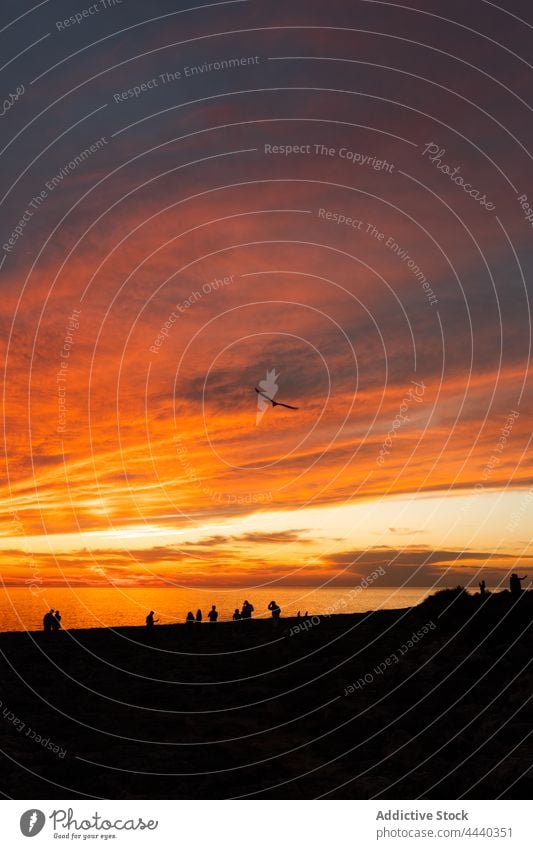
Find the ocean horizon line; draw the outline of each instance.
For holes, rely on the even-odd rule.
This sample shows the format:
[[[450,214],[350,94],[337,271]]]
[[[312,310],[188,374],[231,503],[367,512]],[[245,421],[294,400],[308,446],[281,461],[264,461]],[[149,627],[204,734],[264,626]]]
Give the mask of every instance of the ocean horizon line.
[[[213,584],[207,585],[174,585],[158,584],[138,586],[127,584],[115,584],[107,586],[84,584],[2,584],[3,590],[16,589],[41,590],[74,589],[100,589],[104,590],[115,589],[140,590],[183,590],[190,591],[194,590],[203,591],[213,590],[229,592],[241,591],[246,592],[262,591],[270,588],[289,589],[309,589],[314,591],[342,589],[349,589],[360,592],[366,591],[385,590],[427,589],[436,591],[444,589],[457,589],[458,583],[446,584],[414,584],[384,585],[378,587],[374,584],[364,587],[354,582],[346,584],[329,584],[325,586],[317,586],[313,584],[294,584],[258,585],[257,587],[248,585],[234,585],[230,586]],[[461,585],[466,589],[478,585],[474,583]],[[505,583],[490,585],[493,589],[499,589]]]

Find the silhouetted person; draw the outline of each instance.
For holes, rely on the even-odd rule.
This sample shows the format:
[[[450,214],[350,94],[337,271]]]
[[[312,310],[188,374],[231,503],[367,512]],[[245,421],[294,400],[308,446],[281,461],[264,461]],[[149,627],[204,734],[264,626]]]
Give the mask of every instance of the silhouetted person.
[[[242,619],[251,619],[254,608],[252,604],[247,600],[245,600],[242,607],[241,615]]]
[[[149,630],[153,629],[155,623],[159,621],[160,620],[154,620],[154,611],[150,611],[146,618],[146,626]]]
[[[479,582],[480,595],[482,596],[486,595],[486,585],[485,580],[483,580]]]
[[[248,600],[245,600],[242,607],[241,614],[241,618],[243,621],[243,628],[246,633],[248,633],[250,629],[251,625],[251,619],[254,608]]]
[[[54,615],[53,614],[53,619],[52,626],[55,630],[59,630],[61,627],[61,617],[60,613],[57,609]]]
[[[211,624],[215,624],[218,618],[218,612],[216,609],[216,605],[212,605],[212,607],[210,611],[209,611],[207,615],[209,620]]]
[[[273,619],[278,620],[279,620],[281,613],[281,609],[277,603],[273,600],[268,604],[268,610],[270,610],[272,614]]]
[[[296,616],[297,621],[298,620],[301,620],[301,613],[299,609]]]
[[[242,618],[240,610],[236,607],[232,616],[232,623],[231,632],[232,638],[242,635],[243,632],[242,627],[239,623],[241,622]]]
[[[44,615],[43,622],[44,633],[50,633],[53,628],[54,617],[54,613],[53,609],[50,610]]]
[[[196,621],[197,623],[201,623],[202,621],[202,613],[201,609],[198,609],[196,613]]]
[[[522,589],[521,582],[527,578],[527,575],[520,578],[516,573],[512,573],[510,580],[510,591],[512,595],[516,596],[520,596]]]
[[[194,615],[192,611],[187,612],[186,620],[186,624],[187,630],[190,634],[193,628],[195,623],[195,619]]]

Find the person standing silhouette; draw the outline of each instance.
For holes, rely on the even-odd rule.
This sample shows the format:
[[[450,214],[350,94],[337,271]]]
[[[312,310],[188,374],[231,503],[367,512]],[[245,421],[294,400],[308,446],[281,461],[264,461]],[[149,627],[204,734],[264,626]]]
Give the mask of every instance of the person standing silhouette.
[[[208,613],[208,620],[209,618],[211,624],[215,624],[218,618],[218,612],[216,609],[216,605],[212,605],[211,609]]]
[[[485,596],[486,594],[486,585],[485,580],[482,580],[479,584],[480,594],[481,596]]]
[[[202,613],[201,609],[197,609],[196,616],[196,621],[197,623],[201,623],[202,621]]]
[[[521,582],[527,578],[527,574],[521,578],[515,573],[512,573],[510,580],[510,591],[513,596],[520,596],[522,589]]]
[[[248,600],[245,600],[242,607],[241,614],[241,618],[243,621],[243,630],[247,633],[249,632],[251,625],[251,619],[254,608]]]
[[[53,627],[54,613],[53,608],[44,615],[43,622],[44,633],[51,633]]]
[[[61,627],[61,616],[59,610],[56,610],[54,615],[53,616],[53,623],[52,623],[54,630],[59,630]]]
[[[272,615],[273,627],[275,630],[278,626],[281,613],[281,609],[275,600],[272,600],[268,605],[268,610],[270,610]]]
[[[247,600],[245,600],[242,607],[241,616],[242,619],[251,619],[254,608],[252,604]]]
[[[270,610],[274,619],[279,619],[281,614],[281,609],[277,603],[273,600],[269,603],[268,608],[268,610]]]

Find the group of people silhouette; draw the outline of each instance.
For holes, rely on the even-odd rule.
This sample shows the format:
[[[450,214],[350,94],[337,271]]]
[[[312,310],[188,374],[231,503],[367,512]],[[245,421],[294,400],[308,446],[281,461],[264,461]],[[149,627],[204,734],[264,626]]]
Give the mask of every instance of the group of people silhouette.
[[[52,608],[43,616],[43,627],[46,634],[61,629],[61,616],[59,611]],[[242,609],[236,608],[232,616],[233,622],[243,621],[250,622],[255,607],[246,599],[242,604]],[[509,580],[509,589],[512,596],[517,597],[523,592],[522,583],[528,576],[519,577],[517,573],[512,573]],[[274,626],[276,629],[281,616],[281,609],[277,601],[273,600],[266,607],[271,613]],[[187,613],[185,622],[189,626],[202,623],[203,619],[202,609],[198,609],[195,615],[191,610]],[[215,603],[207,613],[207,618],[212,625],[216,623],[219,615]],[[152,609],[145,618],[146,626],[150,631],[160,619],[154,619],[155,613]],[[485,580],[480,580],[479,585],[480,595],[485,597],[488,593]],[[299,610],[296,619],[302,618]]]
[[[236,608],[232,616],[232,622],[251,620],[255,608],[247,599],[243,602],[242,609]],[[188,612],[185,619],[186,624],[191,627],[197,624],[201,624],[203,620],[203,613],[199,607],[195,615],[192,610]],[[274,624],[278,623],[281,616],[281,608],[274,599],[268,604],[267,608],[271,613]],[[219,614],[216,605],[213,604],[207,614],[207,618],[213,626],[217,621]],[[155,623],[159,621],[154,619],[154,611],[150,611],[146,618],[146,626],[149,630],[153,628]]]
[[[528,577],[526,575],[520,578],[516,573],[512,573],[509,579],[509,588],[511,595],[517,597],[522,593],[522,582]],[[481,580],[478,584],[481,596],[486,596],[488,593],[486,588],[486,584],[485,580]]]
[[[43,619],[43,624],[44,632],[48,633],[59,630],[61,627],[61,616],[59,610],[54,610],[52,607],[45,615]]]
[[[43,629],[47,633],[61,629],[61,616],[59,610],[51,609],[45,615],[43,619]],[[247,600],[245,600],[240,611],[237,607],[232,616],[232,621],[250,620],[254,611],[254,606]],[[198,609],[195,616],[190,610],[185,618],[188,625],[201,623],[203,619],[202,609]],[[281,608],[274,599],[269,604],[267,609],[271,611],[272,617],[275,624],[279,621],[281,614]],[[207,618],[211,624],[217,623],[219,613],[214,603],[207,614]],[[151,610],[146,617],[145,621],[147,629],[151,630],[159,620],[154,618],[156,612]]]
[[[232,618],[232,622],[247,621],[251,620],[254,609],[253,605],[246,599],[242,604],[242,609],[235,608]],[[519,577],[516,573],[512,573],[509,579],[509,586],[510,594],[514,597],[520,596],[523,591],[522,587],[522,583],[528,576]],[[281,609],[278,603],[274,599],[267,605],[267,609],[271,612],[274,628],[278,625],[281,615]],[[202,623],[203,619],[202,609],[198,609],[196,615],[191,611],[188,612],[185,619],[186,623],[191,629],[197,624]],[[215,603],[207,613],[207,618],[211,624],[216,624],[219,615]],[[160,620],[154,620],[154,611],[151,611],[146,618],[146,624],[149,629],[153,628],[155,622]],[[480,595],[484,596],[488,595],[485,580],[480,580],[479,585]],[[301,613],[298,611],[296,618],[301,620]]]

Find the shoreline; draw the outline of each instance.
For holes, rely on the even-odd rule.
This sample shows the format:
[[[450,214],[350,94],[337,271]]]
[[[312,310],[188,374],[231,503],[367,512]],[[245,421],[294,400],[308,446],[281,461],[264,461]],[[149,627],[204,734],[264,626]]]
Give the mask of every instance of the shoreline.
[[[198,628],[213,629],[230,626],[236,631],[239,627],[252,629],[261,622],[260,627],[273,626],[273,618],[268,616],[262,617],[252,617],[244,626],[229,619],[219,619],[214,626],[206,620],[192,625],[182,622],[157,624],[150,630],[144,624],[130,625],[113,625],[89,627],[79,627],[69,628],[63,627],[46,637],[52,641],[61,633],[83,633],[108,632],[119,633],[123,631],[133,631],[153,634],[160,631],[167,631],[176,629],[183,630]],[[277,628],[281,635],[284,626],[290,623],[291,628],[319,618],[321,624],[325,621],[335,621],[357,617],[378,616],[382,614],[396,614],[416,609],[419,605],[402,608],[387,608],[363,611],[357,611],[346,613],[324,614],[309,614],[305,616],[280,616]],[[44,634],[43,627],[35,629],[23,629],[7,631],[0,631],[0,639],[4,636],[22,634],[33,635]]]
[[[339,620],[351,617],[373,617],[389,614],[407,613],[427,605],[439,603],[431,600],[448,597],[453,598],[459,591],[467,602],[481,604],[482,598],[479,592],[472,593],[463,587],[444,588],[427,595],[419,603],[393,608],[386,607],[346,612],[324,613],[311,613],[289,616],[282,615],[278,621],[278,631],[282,631],[284,627],[294,627],[318,618],[321,622],[325,620]],[[59,632],[119,632],[125,630],[147,633],[149,629],[141,620],[134,624],[127,624],[63,627],[49,636],[51,640]],[[495,590],[487,589],[483,600],[484,604],[496,605],[507,604],[513,598],[509,590],[497,588]],[[194,628],[199,626],[245,628],[245,625],[239,625],[239,621],[243,622],[246,620],[218,619],[215,625],[211,625],[206,616],[200,623],[194,622]],[[185,629],[193,627],[183,619],[178,622],[156,623],[153,628],[154,632],[167,629]],[[34,628],[20,628],[12,630],[0,630],[0,638],[7,635],[44,633],[42,625]],[[253,616],[247,622],[252,629],[256,627],[258,623],[273,623],[273,617],[267,614]],[[533,591],[523,590],[522,597],[533,597]],[[263,624],[258,627],[267,627]]]

